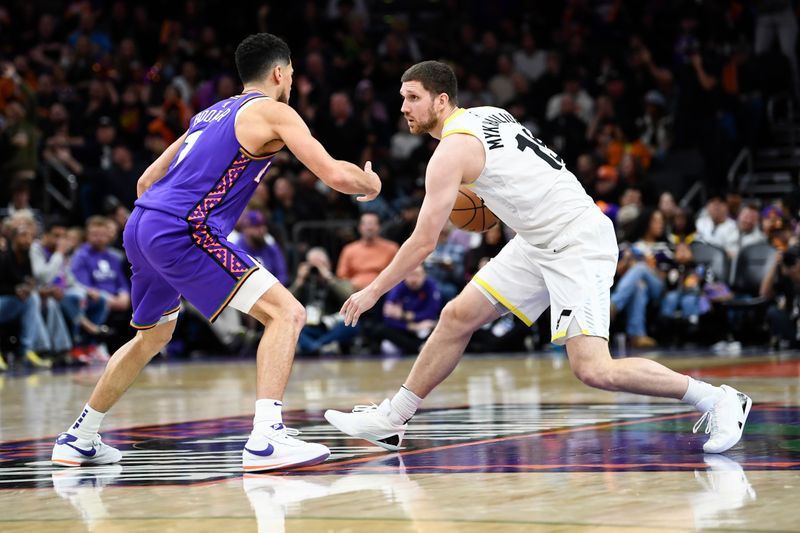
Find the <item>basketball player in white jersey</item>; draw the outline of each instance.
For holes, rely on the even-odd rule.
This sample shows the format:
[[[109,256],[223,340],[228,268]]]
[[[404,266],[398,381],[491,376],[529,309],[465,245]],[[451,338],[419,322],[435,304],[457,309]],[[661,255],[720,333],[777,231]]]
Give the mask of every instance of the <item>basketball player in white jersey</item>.
[[[565,345],[571,368],[580,381],[595,388],[683,400],[704,414],[695,426],[696,432],[705,421],[709,436],[703,451],[720,454],[739,442],[752,402],[749,397],[728,386],[717,387],[673,371],[652,360],[641,358],[612,359],[608,347],[610,295],[618,254],[613,224],[598,208],[560,158],[503,109],[488,107],[464,109],[457,106],[457,84],[453,71],[443,63],[428,61],[410,67],[402,76],[403,113],[413,134],[428,134],[441,140],[426,169],[426,193],[414,232],[402,246],[388,267],[367,287],[351,296],[341,308],[347,324],[353,324],[385,293],[403,279],[434,250],[438,235],[447,221],[462,183],[471,187],[503,222],[518,234],[472,280],[457,297],[445,306],[439,321],[398,393],[375,408],[358,407],[351,413],[328,410],[324,417],[343,432],[391,450],[399,450],[406,427],[423,399],[454,370],[474,330],[510,311],[529,326],[550,306],[552,342]]]

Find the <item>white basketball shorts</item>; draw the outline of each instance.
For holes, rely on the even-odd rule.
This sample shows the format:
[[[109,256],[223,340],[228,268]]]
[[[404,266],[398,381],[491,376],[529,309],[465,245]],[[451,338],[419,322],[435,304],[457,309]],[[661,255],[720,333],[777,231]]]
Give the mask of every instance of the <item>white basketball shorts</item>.
[[[618,247],[612,221],[593,206],[572,222],[544,248],[535,246],[516,236],[474,276],[471,282],[495,305],[513,313],[529,327],[550,305],[551,313],[551,342],[559,344],[576,335],[598,336],[608,339],[609,331],[610,289],[613,283],[618,255]]]

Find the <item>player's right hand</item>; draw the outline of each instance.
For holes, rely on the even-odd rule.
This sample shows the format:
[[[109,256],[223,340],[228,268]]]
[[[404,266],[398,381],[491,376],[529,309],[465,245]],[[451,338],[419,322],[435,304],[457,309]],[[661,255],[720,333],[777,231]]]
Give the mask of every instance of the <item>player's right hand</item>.
[[[343,305],[339,313],[344,317],[344,325],[356,327],[359,318],[362,314],[372,308],[380,297],[371,292],[369,285],[368,287],[351,295]]]
[[[381,190],[382,185],[379,176],[372,169],[371,161],[366,161],[364,168],[364,172],[374,179],[372,180],[376,185],[374,192],[370,193],[366,193],[357,197],[357,201],[362,202],[368,202],[374,200],[379,194]]]

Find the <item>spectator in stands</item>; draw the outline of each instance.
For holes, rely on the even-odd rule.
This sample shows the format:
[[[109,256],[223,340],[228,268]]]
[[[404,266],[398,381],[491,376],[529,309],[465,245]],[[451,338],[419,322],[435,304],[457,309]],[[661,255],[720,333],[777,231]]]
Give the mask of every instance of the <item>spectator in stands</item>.
[[[476,353],[517,352],[522,352],[526,350],[526,338],[531,335],[531,328],[525,325],[521,320],[517,320],[513,314],[509,312],[495,320],[487,323],[473,333],[466,351]],[[486,265],[492,256],[483,256],[475,267],[479,269]],[[538,323],[535,325],[541,332],[549,326]],[[488,235],[491,231],[483,235]]]
[[[640,141],[649,148],[652,155],[657,159],[665,157],[672,143],[672,118],[668,113],[666,107],[666,100],[662,94],[655,90],[650,90],[644,96],[644,113],[637,121],[637,126],[640,132]]]
[[[107,177],[112,168],[113,162],[113,147],[116,137],[116,129],[112,120],[109,116],[103,116],[98,119],[93,139],[87,141],[85,145],[76,151],[76,157],[81,165],[79,176],[79,191],[82,209],[84,217],[101,213],[102,201],[109,191],[109,183]]]
[[[389,264],[399,248],[398,244],[380,237],[380,219],[376,213],[366,212],[361,215],[358,226],[360,239],[345,246],[340,254],[335,276],[351,282],[355,290],[361,290],[374,280],[381,271]]]
[[[374,329],[374,339],[381,341],[381,352],[388,355],[400,353],[409,354],[416,353],[430,334],[435,325],[443,305],[443,301],[435,281],[426,276],[425,269],[421,264],[387,294],[382,310],[383,323]]]
[[[65,321],[62,310],[65,300],[79,303],[80,297],[69,290],[73,283],[68,271],[69,256],[73,249],[66,235],[67,228],[60,219],[52,219],[47,225],[40,239],[33,242],[30,251],[32,272],[43,304],[44,319],[50,341],[53,360],[62,359],[72,348],[72,332]]]
[[[672,193],[668,191],[664,191],[659,195],[657,207],[658,209],[664,216],[667,228],[667,233],[671,233],[673,219],[679,208]]]
[[[241,237],[237,242],[241,249],[257,260],[283,284],[288,285],[289,277],[284,254],[274,237],[268,232],[266,218],[260,211],[252,210],[243,214],[242,232]]]
[[[529,81],[533,82],[537,81],[544,72],[546,67],[546,52],[537,48],[537,43],[532,33],[528,31],[522,35],[521,46],[513,54],[513,59],[515,70],[525,76]]]
[[[564,94],[559,100],[560,108],[555,116],[545,126],[550,139],[549,144],[565,161],[568,168],[574,168],[576,159],[586,148],[586,133],[587,125],[576,113],[575,99],[571,94]]]
[[[315,130],[321,142],[326,146],[332,157],[348,161],[357,164],[366,159],[364,151],[366,147],[366,133],[360,122],[354,114],[350,96],[344,92],[335,92],[330,96],[329,113],[319,116],[315,126]]]
[[[669,242],[674,247],[681,243],[691,244],[696,239],[696,232],[693,217],[689,215],[686,209],[678,207],[675,211],[669,231]]]
[[[760,212],[754,204],[745,204],[740,211],[737,220],[737,240],[728,253],[734,258],[739,252],[744,247],[759,243],[766,242],[766,238],[760,228]]]
[[[617,168],[611,165],[602,165],[597,169],[596,180],[594,180],[592,189],[588,191],[594,200],[604,202],[610,204],[619,204],[624,190],[623,184],[619,183],[619,173]]]
[[[771,333],[771,347],[779,349],[798,348],[800,344],[798,337],[798,320],[800,320],[800,272],[800,247],[792,246],[782,252],[777,253],[773,263],[762,281],[759,293],[761,297],[770,299],[771,303],[767,311],[767,320],[769,324]]]
[[[435,249],[424,261],[427,276],[435,281],[440,292],[443,302],[447,303],[458,294],[465,284],[464,273],[464,259],[467,251],[467,247],[453,227],[448,221],[440,234]]]
[[[761,225],[762,231],[769,243],[781,252],[788,248],[791,237],[791,226],[790,221],[786,215],[786,211],[781,205],[773,204],[766,207],[762,210],[761,217]]]
[[[565,76],[563,82],[563,91],[548,99],[545,118],[549,121],[554,120],[563,110],[562,100],[566,98],[570,99],[572,103],[570,108],[574,109],[574,114],[580,119],[582,123],[587,124],[591,121],[594,115],[594,101],[585,89],[582,88],[579,73],[575,70],[569,70]]]
[[[495,74],[489,78],[488,87],[492,94],[497,105],[504,108],[517,96],[514,84],[513,77],[514,72],[511,58],[505,54],[498,55]]]
[[[41,303],[33,276],[30,257],[30,249],[34,236],[33,229],[27,225],[19,225],[11,229],[6,248],[0,251],[0,323],[18,322],[19,356],[35,367],[48,368],[53,365],[51,361],[40,357],[35,350],[37,344],[41,343],[41,333],[46,330],[40,310]],[[8,366],[0,353],[0,370],[5,370]]]
[[[65,224],[62,220],[55,218],[48,222],[40,239],[33,241],[31,248],[31,259],[33,275],[37,283],[41,285],[57,285],[65,287],[68,274],[67,267],[67,260],[70,250],[70,242],[66,238],[67,229]]]
[[[108,218],[100,216],[93,216],[86,222],[86,243],[77,249],[70,263],[70,269],[78,284],[85,290],[86,300],[86,307],[81,311],[88,321],[99,327],[105,324],[110,311],[127,311],[130,307],[130,284],[123,272],[122,258],[108,247],[111,240]],[[92,358],[101,360],[107,357],[102,348],[98,347],[94,339],[79,335],[74,353],[75,359],[82,360],[87,353]],[[82,323],[81,316],[69,316],[74,323]],[[74,313],[74,309],[67,311]]]
[[[694,261],[690,245],[681,242],[675,248],[673,265],[667,273],[666,280],[666,291],[660,307],[661,317],[668,319],[684,318],[692,325],[697,325],[699,321],[699,316],[710,309],[708,302],[702,299],[702,288],[704,280],[704,268],[698,266]]]
[[[611,313],[612,321],[620,311],[626,311],[626,322],[625,329],[634,348],[650,348],[656,346],[656,341],[647,334],[647,309],[649,302],[656,300],[662,294],[664,287],[663,275],[657,266],[671,259],[671,255],[665,235],[665,225],[663,216],[658,210],[646,209],[637,220],[637,224],[633,234],[635,243],[623,249],[617,269],[618,278],[611,295]]]
[[[399,244],[405,242],[413,231],[419,213],[421,202],[419,198],[409,196],[401,199],[396,203],[399,210],[399,214],[386,224],[383,233],[385,237]]]
[[[633,241],[632,235],[636,230],[637,221],[643,212],[644,206],[642,191],[638,188],[634,187],[625,187],[619,200],[619,207],[616,218],[617,233],[621,240]]]
[[[722,196],[718,194],[712,194],[707,201],[705,209],[705,213],[698,218],[696,223],[697,231],[697,237],[700,241],[723,248],[731,255],[738,241],[738,232],[736,222],[730,218],[727,204]]]
[[[476,247],[471,249],[466,253],[465,264],[465,281],[469,280],[477,273],[481,266],[496,256],[508,241],[503,231],[503,223],[498,223],[481,235],[481,243]]]
[[[4,78],[11,81],[11,91],[14,98],[6,104],[0,126],[0,172],[5,179],[33,179],[38,165],[38,155],[39,131],[36,126],[33,100],[34,96],[28,85],[22,80],[14,67],[11,63],[5,63],[0,74]]]
[[[30,203],[30,180],[19,178],[12,181],[10,186],[11,200],[7,206],[0,210],[0,216],[10,216],[20,211],[31,211],[32,207]]]
[[[133,153],[127,146],[121,145],[116,145],[112,151],[112,165],[106,177],[107,184],[106,193],[114,197],[128,210],[132,210],[137,197],[136,184],[144,169],[136,160]]]
[[[322,218],[323,213],[312,211],[314,204],[306,204],[304,198],[296,196],[296,191],[294,183],[287,176],[281,176],[274,179],[271,197],[272,201],[271,209],[272,215],[272,222],[277,225],[281,225],[286,233],[291,235],[292,229],[297,222],[304,220],[311,220]]]
[[[330,347],[331,343],[337,343],[340,350],[360,332],[360,328],[346,327],[338,313],[342,305],[353,291],[351,283],[334,275],[331,269],[331,264],[327,253],[322,247],[316,247],[309,250],[306,255],[306,261],[300,263],[290,291],[306,309],[306,324],[299,336],[299,354],[315,354]]]

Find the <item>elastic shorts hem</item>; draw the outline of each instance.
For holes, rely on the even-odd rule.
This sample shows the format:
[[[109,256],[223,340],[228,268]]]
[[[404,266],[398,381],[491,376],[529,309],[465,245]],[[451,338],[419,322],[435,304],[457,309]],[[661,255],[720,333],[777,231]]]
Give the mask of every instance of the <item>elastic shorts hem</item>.
[[[145,330],[154,328],[158,325],[166,323],[173,320],[177,320],[181,306],[180,303],[179,305],[163,313],[161,317],[157,322],[147,325],[142,325],[135,323],[132,319],[130,322],[131,327],[138,330]]]
[[[504,297],[486,281],[476,276],[474,276],[471,281],[475,284],[484,295],[488,297],[490,301],[495,300],[505,307],[509,311],[519,318],[526,326],[531,327],[534,323],[525,314],[512,304],[508,299]]]
[[[277,278],[264,268],[256,265],[245,273],[241,278],[228,296],[209,319],[212,323],[216,320],[221,312],[229,305],[234,308],[242,312],[247,314],[259,298],[269,289],[278,282]]]

